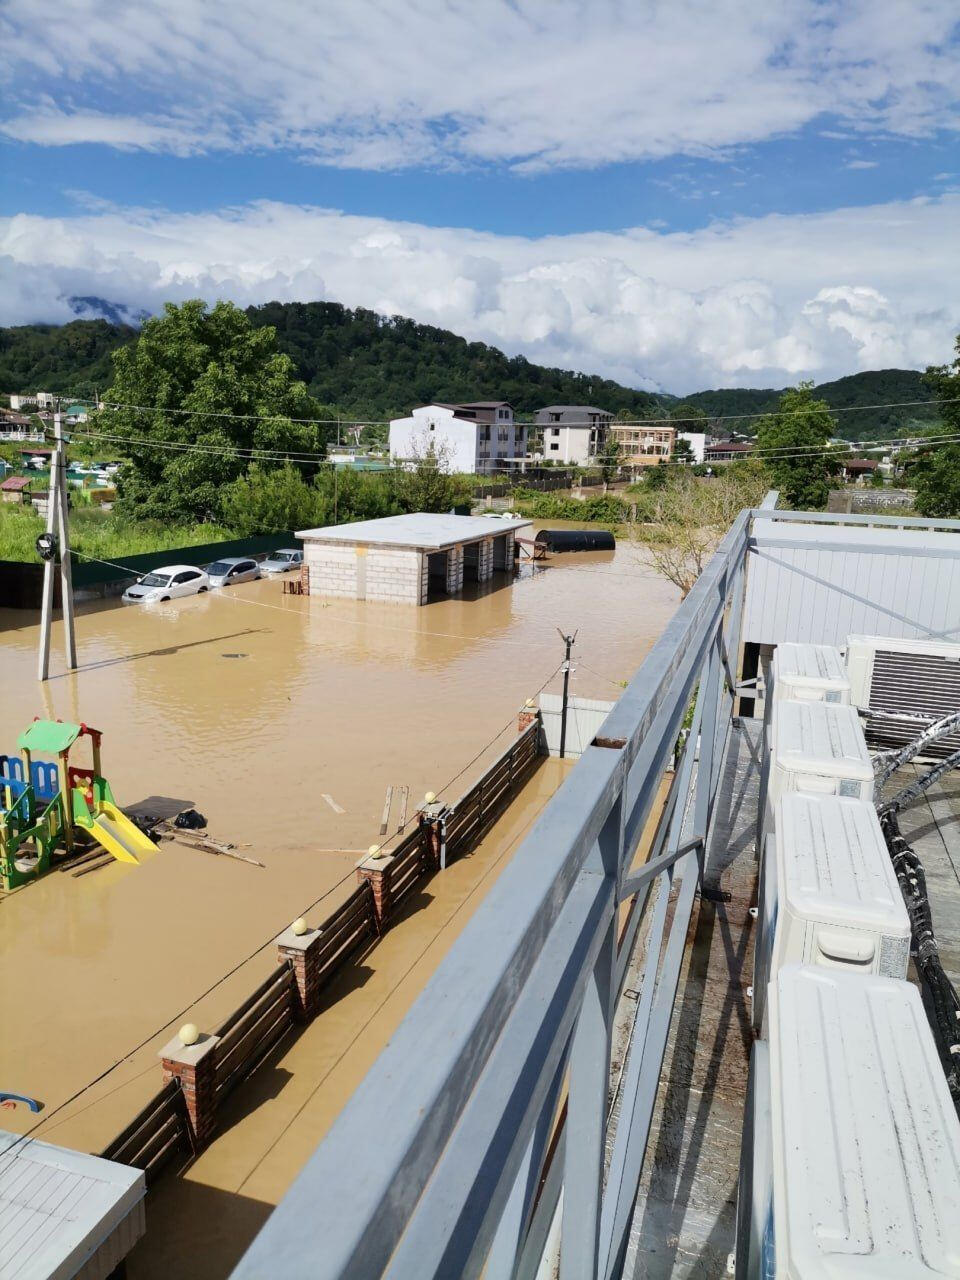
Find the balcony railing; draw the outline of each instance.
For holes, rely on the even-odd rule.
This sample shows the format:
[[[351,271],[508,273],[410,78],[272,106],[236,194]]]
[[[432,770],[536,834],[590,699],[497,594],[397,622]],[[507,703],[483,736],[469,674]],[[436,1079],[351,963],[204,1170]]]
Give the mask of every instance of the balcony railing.
[[[533,1277],[547,1249],[557,1250],[561,1280],[607,1279],[620,1271],[647,1145],[689,923],[700,878],[733,703],[751,512],[739,515],[708,566],[565,783],[553,798],[338,1120],[238,1266],[236,1277],[401,1277],[412,1280],[433,1276]],[[614,1016],[642,922],[647,935],[645,964],[614,1124],[608,1106]],[[693,720],[645,863],[634,865],[639,844],[694,698]]]

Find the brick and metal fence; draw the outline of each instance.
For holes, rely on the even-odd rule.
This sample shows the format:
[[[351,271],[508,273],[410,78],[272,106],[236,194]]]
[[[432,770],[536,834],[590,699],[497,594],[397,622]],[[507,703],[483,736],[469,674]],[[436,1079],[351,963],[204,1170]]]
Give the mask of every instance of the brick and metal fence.
[[[520,716],[518,736],[475,785],[450,806],[437,803],[424,806],[416,818],[416,826],[392,849],[362,860],[357,868],[357,887],[319,926],[311,928],[298,920],[276,938],[278,968],[211,1033],[197,1033],[194,1043],[184,1044],[178,1034],[160,1051],[163,1087],[100,1155],[145,1170],[149,1186],[166,1166],[179,1157],[181,1163],[197,1155],[216,1133],[218,1108],[224,1099],[259,1067],[288,1034],[312,1020],[322,1009],[324,993],[340,971],[371,948],[396,919],[405,901],[423,881],[475,846],[528,778],[540,753],[541,728],[537,713],[524,710]]]

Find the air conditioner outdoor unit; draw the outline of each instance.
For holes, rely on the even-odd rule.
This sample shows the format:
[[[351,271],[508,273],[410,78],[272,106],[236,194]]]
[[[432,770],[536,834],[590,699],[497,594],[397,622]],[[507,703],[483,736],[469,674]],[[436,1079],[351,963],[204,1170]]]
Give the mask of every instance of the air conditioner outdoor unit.
[[[854,706],[893,713],[903,712],[937,719],[960,709],[960,645],[928,639],[898,639],[890,637],[849,636],[847,644],[847,667]],[[871,746],[879,749],[903,746],[917,737],[922,727],[916,720],[868,717],[864,724],[867,739]],[[925,750],[925,756],[938,759],[960,749],[959,733],[941,739]]]
[[[843,704],[850,703],[850,683],[840,650],[831,646],[785,642],[776,646],[769,667],[764,704],[782,700],[804,700]]]
[[[785,964],[800,963],[906,979],[910,947],[910,922],[873,804],[858,799],[787,792],[780,796],[775,813],[774,830],[768,833],[761,868],[753,986],[753,1027],[765,1031],[767,984]]]
[[[785,700],[774,702],[761,769],[757,841],[758,857],[762,850],[766,833],[771,830],[776,802],[785,792],[844,796],[872,800],[874,771],[856,710],[852,706]]]
[[[883,976],[791,965],[782,968],[770,988],[769,1108],[772,1193],[765,1208],[763,1194],[752,1198],[761,1219],[758,1274],[782,1280],[842,1280],[846,1277],[906,1280],[960,1275],[960,1126],[917,987]]]

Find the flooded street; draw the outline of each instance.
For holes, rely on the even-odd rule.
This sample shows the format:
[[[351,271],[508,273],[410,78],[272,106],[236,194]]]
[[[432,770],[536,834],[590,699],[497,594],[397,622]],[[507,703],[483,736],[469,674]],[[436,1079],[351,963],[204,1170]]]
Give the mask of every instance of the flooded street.
[[[558,556],[421,608],[290,596],[270,580],[152,607],[84,606],[77,621],[80,670],[64,674],[61,626],[55,625],[52,679],[43,687],[35,681],[38,624],[34,614],[0,609],[3,714],[1,750],[14,750],[17,734],[36,716],[83,721],[103,731],[103,770],[121,806],[162,795],[199,808],[215,838],[236,842],[261,868],[169,842],[139,868],[115,864],[79,879],[58,872],[0,900],[0,952],[10,977],[0,997],[2,1087],[43,1100],[38,1136],[91,1150],[104,1143],[160,1083],[155,1050],[188,1015],[208,1027],[228,1013],[273,964],[272,938],[313,903],[318,920],[354,887],[354,861],[379,835],[387,786],[395,788],[389,831],[398,827],[400,787],[409,788],[409,820],[427,789],[453,801],[515,735],[517,710],[543,687],[559,692],[563,646],[557,630],[577,632],[571,693],[614,700],[678,605],[678,595],[625,544],[615,552]],[[38,1120],[22,1107],[5,1113],[4,1127],[22,1132]]]

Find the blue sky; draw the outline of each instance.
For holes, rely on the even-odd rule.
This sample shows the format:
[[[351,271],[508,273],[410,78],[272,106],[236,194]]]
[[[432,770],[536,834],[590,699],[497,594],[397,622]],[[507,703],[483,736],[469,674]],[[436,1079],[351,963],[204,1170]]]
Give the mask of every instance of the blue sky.
[[[892,364],[921,365],[946,358],[959,323],[960,45],[955,0],[783,0],[762,10],[747,1],[491,0],[468,6],[449,0],[347,0],[210,3],[176,0],[125,7],[108,0],[7,0],[0,17],[5,92],[0,113],[0,323],[64,319],[70,294],[98,294],[136,309],[199,293],[247,302],[321,297],[408,314],[546,361],[679,391],[707,385],[772,385]]]

